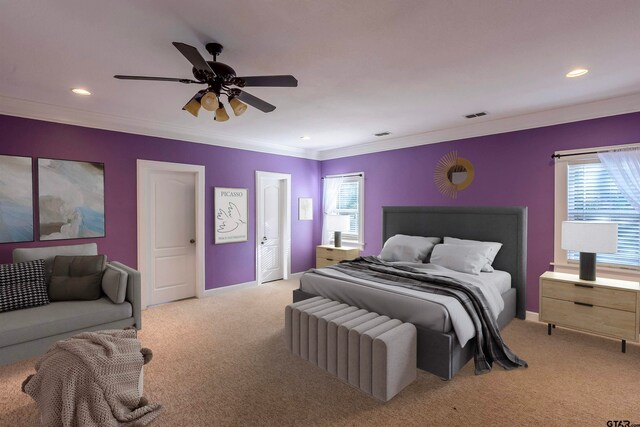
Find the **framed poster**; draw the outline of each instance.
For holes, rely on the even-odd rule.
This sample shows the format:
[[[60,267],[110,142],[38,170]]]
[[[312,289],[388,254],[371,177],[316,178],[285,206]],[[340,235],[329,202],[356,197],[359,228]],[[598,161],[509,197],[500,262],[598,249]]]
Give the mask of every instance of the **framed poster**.
[[[26,157],[0,155],[0,243],[25,242],[34,240],[34,232],[32,158]]]
[[[248,190],[244,188],[232,188],[214,187],[214,228],[215,244],[239,242],[243,242],[248,240],[248,211],[247,204]]]
[[[308,197],[300,197],[298,200],[298,220],[313,220],[313,207],[312,198]]]
[[[39,230],[40,240],[54,240],[105,237],[104,184],[104,163],[98,163],[38,158],[38,162],[39,202]]]

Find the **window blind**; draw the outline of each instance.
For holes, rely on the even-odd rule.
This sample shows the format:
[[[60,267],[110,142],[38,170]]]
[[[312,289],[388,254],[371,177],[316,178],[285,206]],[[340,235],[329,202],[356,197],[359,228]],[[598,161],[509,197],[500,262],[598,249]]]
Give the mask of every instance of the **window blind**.
[[[346,240],[360,241],[359,237],[360,223],[360,208],[359,204],[360,196],[360,180],[350,180],[341,183],[338,192],[336,207],[336,213],[343,215],[348,215],[350,219],[350,227],[348,232],[343,232],[343,238]]]
[[[567,220],[574,220],[612,221],[618,223],[618,249],[616,254],[597,254],[597,263],[634,267],[640,267],[640,215],[626,199],[604,167],[598,162],[593,163],[577,163],[568,165],[567,184]],[[568,251],[568,260],[579,260],[579,253],[573,251]]]

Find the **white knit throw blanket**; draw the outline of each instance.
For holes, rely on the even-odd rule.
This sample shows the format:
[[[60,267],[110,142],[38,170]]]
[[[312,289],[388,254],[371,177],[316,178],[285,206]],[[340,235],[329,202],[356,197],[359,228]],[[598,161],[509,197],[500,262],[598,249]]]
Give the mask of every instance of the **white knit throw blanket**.
[[[146,399],[141,400],[138,389],[140,373],[144,362],[140,343],[137,339],[135,330],[110,330],[98,332],[85,332],[54,344],[36,363],[36,374],[29,377],[23,385],[24,392],[30,395],[37,403],[41,412],[41,425],[49,427],[100,426],[144,426],[154,420],[162,411],[162,406],[158,404],[147,404],[140,406]]]

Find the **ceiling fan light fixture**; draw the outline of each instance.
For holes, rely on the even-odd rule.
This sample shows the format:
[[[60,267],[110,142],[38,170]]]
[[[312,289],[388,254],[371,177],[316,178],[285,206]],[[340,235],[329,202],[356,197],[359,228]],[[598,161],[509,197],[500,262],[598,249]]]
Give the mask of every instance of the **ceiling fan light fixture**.
[[[247,109],[247,105],[235,97],[231,97],[229,100],[229,104],[234,112],[235,116],[239,116],[243,114]]]
[[[219,107],[216,111],[215,116],[215,120],[221,122],[223,122],[229,120],[229,116],[226,111],[222,103],[219,103]]]
[[[198,116],[199,111],[201,107],[200,101],[199,103],[195,96],[182,108],[183,110],[187,111],[195,117],[199,117]]]
[[[210,91],[205,94],[204,94],[200,100],[200,103],[202,107],[208,111],[214,111],[218,109],[219,103],[218,99],[215,93]]]

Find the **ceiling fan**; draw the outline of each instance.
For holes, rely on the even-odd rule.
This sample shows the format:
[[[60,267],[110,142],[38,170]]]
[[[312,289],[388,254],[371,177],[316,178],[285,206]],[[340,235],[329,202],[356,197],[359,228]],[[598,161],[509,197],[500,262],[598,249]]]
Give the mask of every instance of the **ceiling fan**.
[[[185,84],[206,84],[207,88],[197,92],[182,109],[197,117],[201,107],[209,111],[215,111],[215,121],[227,121],[229,117],[220,99],[221,95],[226,95],[228,102],[237,117],[247,109],[247,104],[267,113],[275,110],[275,106],[240,89],[246,87],[297,87],[298,81],[291,75],[253,76],[237,77],[234,69],[223,63],[216,61],[217,56],[221,54],[223,47],[220,43],[206,43],[206,49],[213,57],[213,61],[206,61],[195,47],[179,42],[172,43],[193,66],[192,71],[195,80],[179,78],[118,75],[113,76],[117,79],[179,82]]]

